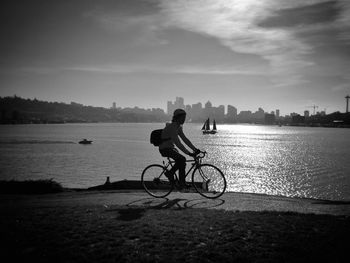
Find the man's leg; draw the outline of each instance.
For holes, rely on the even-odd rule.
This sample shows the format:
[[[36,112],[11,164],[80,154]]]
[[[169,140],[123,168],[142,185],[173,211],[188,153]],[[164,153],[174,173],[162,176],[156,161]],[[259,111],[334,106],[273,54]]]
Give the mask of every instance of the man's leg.
[[[162,156],[171,158],[176,162],[170,171],[171,175],[173,175],[179,168],[179,178],[180,184],[184,184],[185,182],[185,174],[186,162],[186,158],[182,155],[180,154],[176,151],[172,149],[167,149],[161,151]]]

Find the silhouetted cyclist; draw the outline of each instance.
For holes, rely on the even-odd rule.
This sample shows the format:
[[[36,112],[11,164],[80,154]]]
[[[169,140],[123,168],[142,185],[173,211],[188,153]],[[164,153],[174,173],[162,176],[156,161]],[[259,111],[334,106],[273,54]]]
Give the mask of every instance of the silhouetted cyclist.
[[[162,132],[162,138],[163,142],[159,146],[159,151],[163,157],[167,157],[172,158],[175,162],[175,164],[169,172],[168,170],[165,174],[171,182],[174,182],[174,173],[179,169],[179,182],[181,188],[186,187],[185,178],[186,158],[178,152],[175,146],[181,150],[181,151],[190,156],[195,156],[200,152],[191,142],[184,134],[182,125],[184,124],[186,117],[186,112],[181,109],[176,109],[173,114],[172,123],[167,123],[165,127]],[[187,146],[193,150],[193,153],[186,149],[186,148],[180,141],[179,137]]]

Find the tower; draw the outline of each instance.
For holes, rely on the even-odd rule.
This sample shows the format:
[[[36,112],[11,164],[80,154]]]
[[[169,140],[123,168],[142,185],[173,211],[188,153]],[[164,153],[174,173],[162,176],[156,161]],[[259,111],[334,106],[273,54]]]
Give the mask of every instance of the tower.
[[[344,98],[346,98],[346,113],[350,112],[349,111],[349,107],[348,109],[349,104],[349,100],[350,96],[348,95]]]
[[[184,99],[181,97],[176,97],[176,100],[174,104],[175,104],[175,108],[185,109]]]

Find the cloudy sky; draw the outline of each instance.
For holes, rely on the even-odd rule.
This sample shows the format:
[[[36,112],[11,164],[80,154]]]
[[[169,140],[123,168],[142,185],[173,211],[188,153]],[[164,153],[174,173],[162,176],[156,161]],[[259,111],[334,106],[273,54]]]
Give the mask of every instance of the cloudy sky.
[[[14,95],[51,101],[69,102],[74,101],[88,105],[110,107],[114,101],[121,107],[166,108],[166,102],[178,96],[184,97],[186,104],[211,101],[214,106],[231,104],[241,110],[257,110],[259,106],[268,112],[279,108],[283,115],[292,112],[301,113],[314,105],[328,112],[345,111],[345,96],[350,93],[350,0],[329,1],[319,0],[124,0],[11,0],[2,3],[0,21],[1,38],[0,47],[0,96]]]

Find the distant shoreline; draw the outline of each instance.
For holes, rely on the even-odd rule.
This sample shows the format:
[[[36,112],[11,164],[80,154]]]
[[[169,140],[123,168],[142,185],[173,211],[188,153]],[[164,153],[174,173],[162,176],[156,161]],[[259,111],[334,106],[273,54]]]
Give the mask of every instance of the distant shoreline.
[[[0,125],[5,126],[9,126],[36,125],[53,125],[86,124],[164,124],[164,122],[49,122],[47,123],[15,123],[11,124],[7,123],[0,123]],[[265,126],[294,127],[318,128],[350,128],[350,125],[329,125],[315,124],[311,125],[299,124],[286,124],[282,125],[276,124],[252,123],[247,123],[244,122],[240,123],[218,123],[218,125],[248,125]],[[201,124],[203,123],[197,122],[188,122],[187,124]]]

